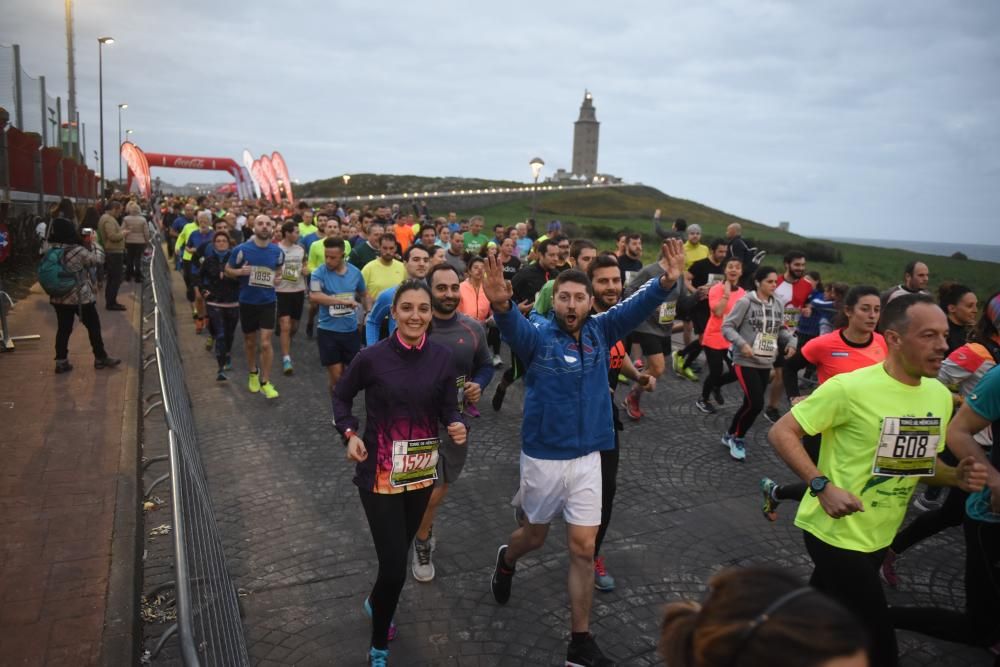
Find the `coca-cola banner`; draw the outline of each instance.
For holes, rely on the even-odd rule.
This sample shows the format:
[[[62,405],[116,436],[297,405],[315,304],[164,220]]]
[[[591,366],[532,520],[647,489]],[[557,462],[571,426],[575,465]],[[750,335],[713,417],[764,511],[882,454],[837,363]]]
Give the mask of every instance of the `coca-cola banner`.
[[[277,178],[283,182],[285,193],[290,203],[294,205],[294,199],[291,180],[288,171],[287,166],[282,156],[278,151],[272,152],[271,161],[276,173]]]

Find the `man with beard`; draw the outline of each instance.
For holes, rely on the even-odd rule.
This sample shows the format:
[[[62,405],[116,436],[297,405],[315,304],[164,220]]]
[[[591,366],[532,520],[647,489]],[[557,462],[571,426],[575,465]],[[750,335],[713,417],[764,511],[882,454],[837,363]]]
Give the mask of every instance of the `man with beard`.
[[[390,316],[391,306],[398,286],[393,286],[382,291],[374,301],[365,323],[365,345],[372,345],[394,332],[396,328],[396,321]],[[413,280],[424,280],[427,275],[430,265],[430,255],[427,249],[421,245],[413,245],[403,254],[403,262],[406,273],[406,279]]]
[[[367,242],[360,245],[351,252],[349,260],[355,267],[361,270],[371,261],[377,258],[379,254],[379,244],[385,228],[381,223],[372,221],[367,228]]]
[[[239,301],[240,321],[243,334],[249,372],[248,386],[251,393],[263,392],[266,398],[273,399],[280,396],[270,381],[270,369],[273,359],[272,339],[276,321],[276,295],[275,288],[280,280],[285,256],[277,245],[271,243],[273,223],[267,215],[258,215],[254,221],[254,238],[236,247],[231,254],[225,269],[226,276],[240,279]],[[258,332],[260,351],[260,366],[257,363]]]
[[[484,328],[479,322],[457,311],[460,300],[459,276],[449,264],[436,265],[427,275],[427,281],[431,289],[432,325],[428,334],[431,341],[444,345],[451,350],[455,368],[455,379],[458,390],[458,412],[474,417],[478,416],[475,406],[494,374]],[[466,461],[468,441],[459,446],[446,436],[441,439],[438,455],[437,475],[431,496],[415,538],[411,567],[414,578],[421,582],[430,582],[436,574],[431,555],[437,546],[432,533],[435,516],[451,484],[457,481]]]
[[[601,450],[602,503],[601,522],[595,539],[594,560],[594,584],[596,589],[605,592],[613,591],[615,584],[614,578],[607,572],[603,557],[598,555],[610,521],[616,489],[616,480],[619,461],[619,434],[624,428],[619,415],[618,408],[612,398],[612,416],[614,425],[614,449]],[[594,291],[594,313],[603,313],[619,303],[623,294],[619,268],[614,256],[600,255],[589,263],[587,272]],[[647,373],[640,373],[632,364],[622,340],[618,340],[610,347],[608,379],[612,397],[617,387],[619,375],[623,375],[649,391],[655,389],[656,379]]]
[[[773,295],[782,302],[784,313],[784,325],[791,332],[796,333],[800,317],[810,317],[812,312],[809,298],[813,290],[813,285],[805,278],[806,258],[804,253],[792,250],[784,256],[785,273],[778,278],[778,285]],[[780,417],[778,406],[784,388],[783,369],[788,362],[781,354],[775,361],[768,397],[768,403],[764,413],[765,417],[774,424]],[[801,350],[804,344],[811,336],[804,340],[802,336],[797,336],[797,350]]]
[[[567,652],[567,663],[604,666],[615,664],[604,656],[589,632],[589,618],[594,586],[594,549],[602,513],[600,451],[614,448],[614,430],[610,394],[607,390],[607,363],[612,345],[651,314],[675,292],[684,270],[682,242],[672,239],[663,245],[668,268],[660,278],[651,280],[620,306],[592,316],[593,294],[587,275],[573,268],[558,275],[554,287],[554,320],[533,326],[515,309],[513,286],[503,278],[502,266],[495,257],[488,258],[484,287],[497,323],[515,354],[525,362],[526,378],[518,502],[526,519],[498,550],[491,587],[496,603],[505,604],[509,599],[517,560],[544,545],[551,520],[561,513],[566,521],[570,567],[569,588],[572,636]]]
[[[642,259],[642,239],[640,234],[636,232],[632,232],[627,234],[625,241],[624,254],[620,256],[618,260],[621,276],[623,286],[627,286],[635,274],[643,268]]]

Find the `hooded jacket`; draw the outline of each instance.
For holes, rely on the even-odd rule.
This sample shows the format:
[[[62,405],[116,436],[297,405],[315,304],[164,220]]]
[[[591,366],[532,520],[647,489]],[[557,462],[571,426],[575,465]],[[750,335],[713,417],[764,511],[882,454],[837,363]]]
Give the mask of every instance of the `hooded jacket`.
[[[772,296],[767,303],[762,302],[755,291],[749,291],[737,302],[724,320],[722,326],[722,334],[733,346],[733,358],[735,364],[755,368],[771,368],[778,355],[783,355],[786,347],[795,346],[795,339],[784,325],[784,311],[782,301]],[[777,335],[776,355],[772,357],[755,356],[745,357],[740,349],[744,343],[752,347],[756,336],[761,333]]]
[[[634,329],[677,290],[676,286],[664,291],[657,280],[651,280],[627,299],[603,313],[587,317],[580,331],[579,342],[561,328],[557,320],[525,319],[513,303],[507,312],[494,312],[494,319],[513,351],[525,364],[525,396],[521,431],[523,452],[534,459],[567,460],[581,457],[595,451],[614,449],[614,425],[608,381],[609,348]]]

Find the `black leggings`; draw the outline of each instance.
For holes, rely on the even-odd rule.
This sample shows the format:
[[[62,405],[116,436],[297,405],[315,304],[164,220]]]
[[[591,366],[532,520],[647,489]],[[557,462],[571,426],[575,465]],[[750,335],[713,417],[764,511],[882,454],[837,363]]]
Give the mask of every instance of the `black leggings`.
[[[499,329],[494,325],[486,325],[487,335],[487,342],[488,346],[495,356],[500,354],[501,338]]]
[[[619,442],[619,432],[615,430],[615,446],[613,450],[600,450],[602,479],[602,504],[601,521],[595,541],[594,557],[597,558],[610,522],[616,490],[616,480],[620,457]]]
[[[432,492],[432,486],[418,490],[395,494],[379,494],[359,488],[359,494],[369,525],[378,558],[378,574],[369,598],[373,612],[371,646],[378,649],[386,649],[388,640],[388,633],[407,574],[409,548],[419,527]]]
[[[703,383],[702,394],[702,399],[707,401],[712,391],[736,380],[736,376],[728,357],[728,350],[718,350],[713,348],[703,347],[710,372]]]
[[[775,499],[781,501],[790,500],[801,501],[808,489],[808,484],[804,482],[797,482],[789,484],[781,484],[775,489],[774,494]],[[821,434],[811,435],[806,434],[802,439],[803,445],[814,464],[818,462],[819,450],[821,443]]]
[[[963,613],[948,609],[936,608],[898,607],[890,609],[890,616],[896,628],[909,630],[955,642],[983,646],[989,646],[1000,637],[1000,524],[991,524],[964,518],[964,529],[966,549],[965,566],[965,581],[966,607]]]
[[[142,263],[144,252],[146,247],[146,243],[126,243],[127,256],[125,270],[125,275],[138,282],[142,282]]]
[[[872,665],[883,667],[896,667],[898,660],[896,638],[879,574],[879,570],[886,550],[882,549],[871,553],[843,549],[827,544],[808,532],[804,532],[805,545],[814,565],[814,570],[809,582],[811,586],[839,601],[861,621],[862,627],[867,629],[871,642],[869,653]]]
[[[523,375],[524,371],[523,363],[520,360],[511,349],[511,365],[504,373],[501,379],[501,384],[506,387],[512,384]]]
[[[795,354],[790,358],[785,361],[783,368],[782,375],[785,391],[789,400],[800,395],[798,376],[799,371],[808,366],[809,362],[804,357],[801,352],[806,343],[817,336],[799,333],[797,347]]]
[[[95,302],[80,305],[70,304],[52,304],[57,316],[57,331],[55,339],[55,360],[66,360],[68,356],[68,345],[76,317],[79,316],[87,330],[95,359],[103,359],[108,356],[105,350],[102,337],[101,326]]]
[[[744,393],[744,399],[742,405],[733,417],[728,433],[735,437],[743,438],[752,426],[759,413],[763,410],[766,392],[769,382],[771,368],[759,368],[736,365],[734,371]]]
[[[897,534],[891,546],[892,550],[897,554],[901,554],[911,546],[948,528],[961,525],[965,516],[965,504],[969,494],[956,487],[948,489],[948,494],[942,506],[938,509],[922,513],[904,529]]]
[[[207,310],[210,325],[210,332],[215,341],[215,352],[219,370],[223,369],[228,360],[234,340],[235,331],[239,321],[240,307],[224,307],[208,305]]]

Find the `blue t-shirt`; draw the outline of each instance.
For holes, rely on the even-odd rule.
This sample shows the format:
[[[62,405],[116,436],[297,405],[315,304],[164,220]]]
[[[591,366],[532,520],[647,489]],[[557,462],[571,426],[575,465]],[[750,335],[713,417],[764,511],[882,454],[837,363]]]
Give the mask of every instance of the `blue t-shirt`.
[[[381,291],[375,300],[366,320],[365,327],[365,337],[367,345],[373,345],[380,340],[381,325],[384,321],[388,321],[388,334],[391,335],[396,329],[396,321],[391,315],[391,307],[398,285]]]
[[[183,229],[190,221],[182,215],[178,215],[172,224],[171,229],[179,234]]]
[[[299,245],[302,246],[308,257],[309,250],[313,242],[319,240],[319,234],[314,232],[300,238]]]
[[[214,233],[214,229],[203,233],[199,229],[190,234],[185,247],[192,249],[192,253],[204,244],[208,243],[210,246]],[[190,267],[190,271],[192,275],[197,275],[199,271],[199,265],[195,262],[191,262]]]
[[[360,270],[345,261],[346,271],[343,275],[331,270],[324,264],[310,274],[310,291],[346,299],[351,298],[357,300],[358,296],[367,290]],[[317,326],[321,329],[337,332],[346,333],[357,331],[358,325],[355,307],[334,305],[332,306],[319,306]]]
[[[276,244],[270,243],[265,247],[260,247],[252,240],[237,246],[230,256],[228,264],[234,268],[240,268],[248,264],[255,268],[250,276],[240,276],[239,280],[240,284],[239,302],[254,305],[264,305],[276,302],[276,296],[274,286],[274,276],[279,273],[284,263],[284,254]]]
[[[527,237],[523,237],[525,238],[520,238],[516,241],[516,245],[519,251],[520,257],[521,258],[527,257],[531,250],[533,243],[531,239]]]

